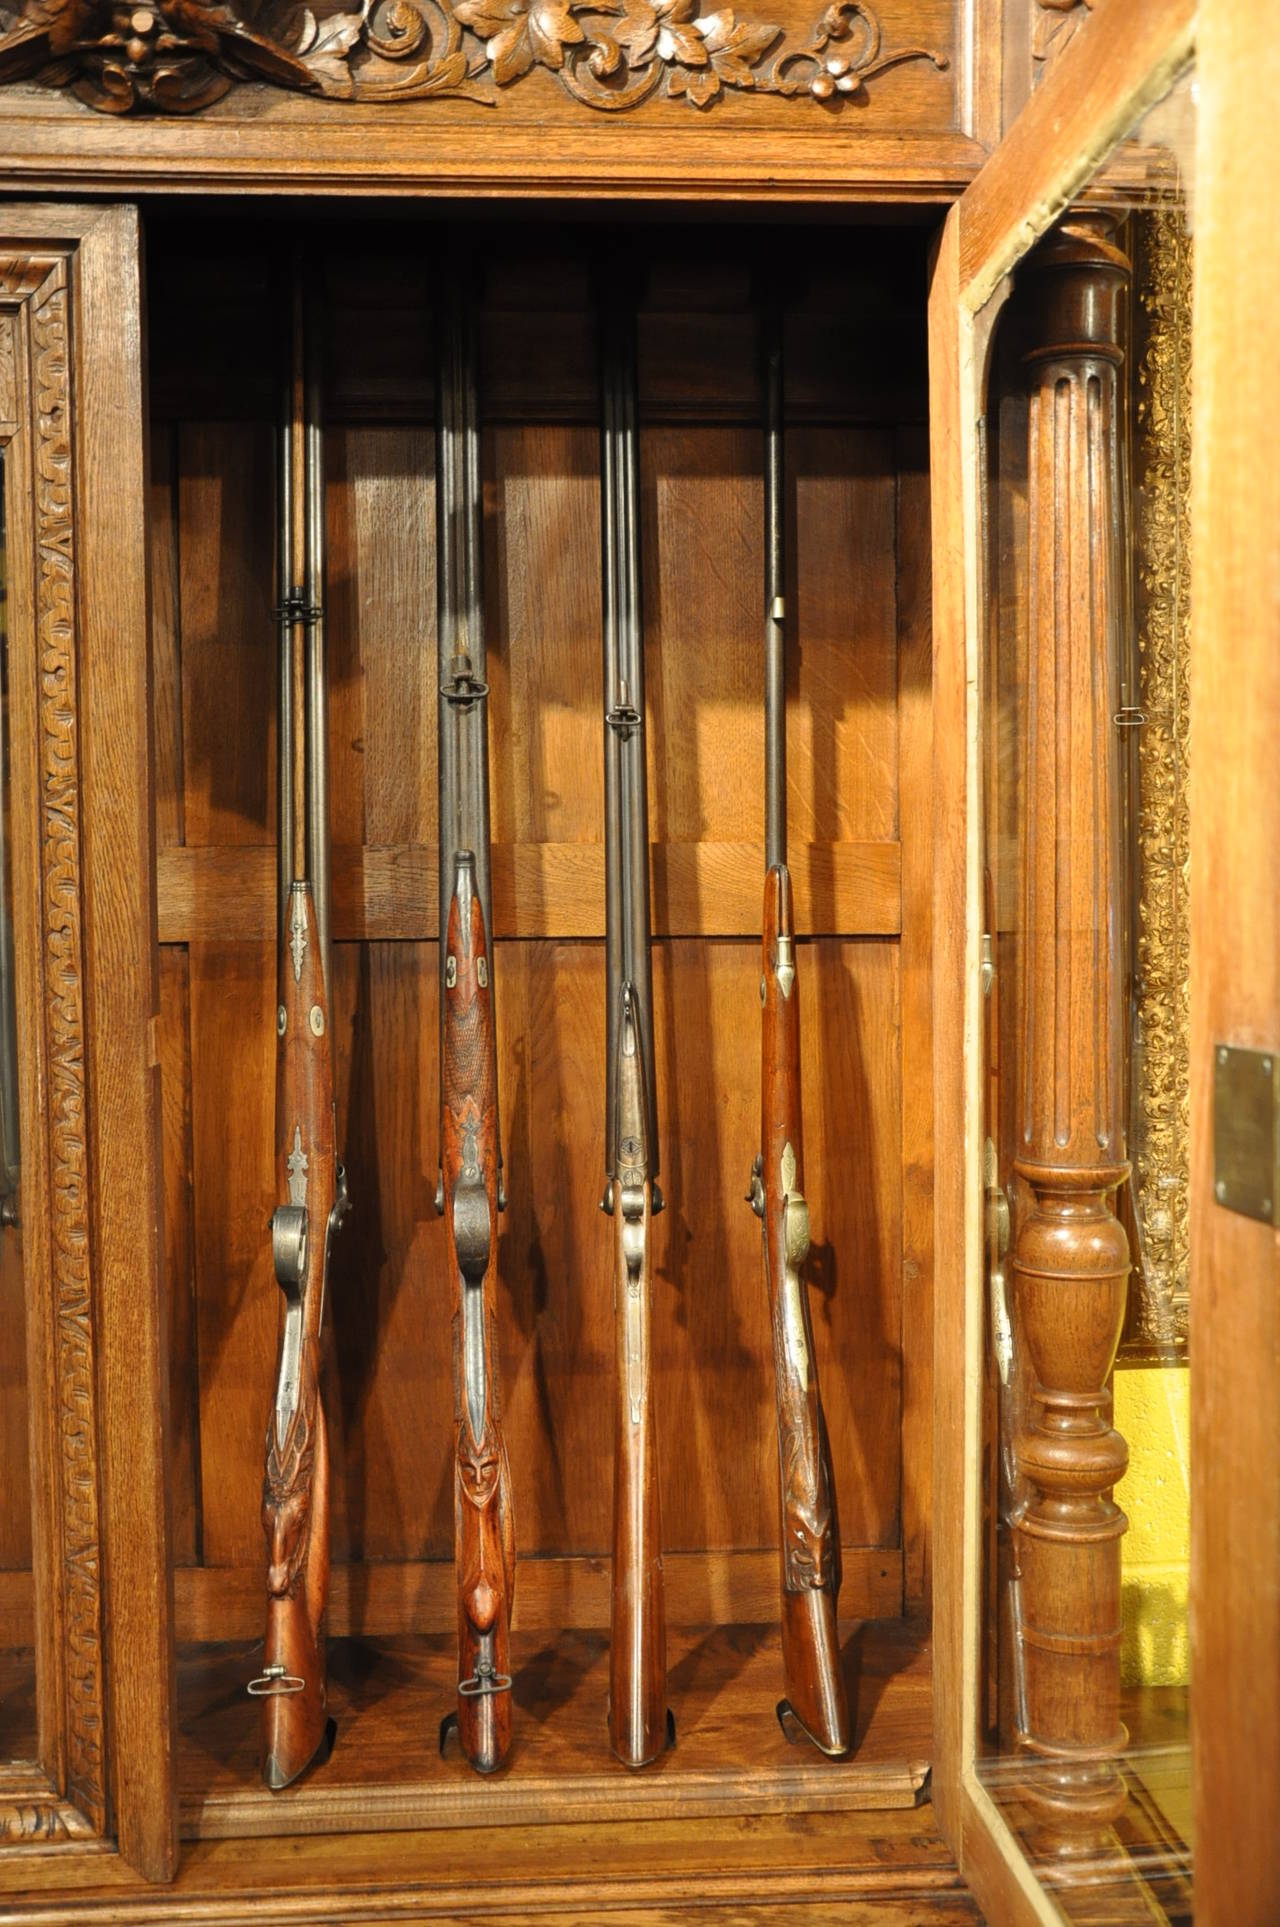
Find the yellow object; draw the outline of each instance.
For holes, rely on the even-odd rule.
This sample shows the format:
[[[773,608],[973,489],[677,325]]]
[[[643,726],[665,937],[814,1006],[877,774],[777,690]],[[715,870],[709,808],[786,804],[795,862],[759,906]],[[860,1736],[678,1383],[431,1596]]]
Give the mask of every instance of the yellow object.
[[[1189,1682],[1188,1615],[1189,1526],[1189,1371],[1183,1367],[1117,1371],[1114,1378],[1115,1424],[1129,1445],[1129,1468],[1115,1495],[1128,1517],[1130,1529],[1122,1543],[1122,1678],[1125,1684],[1184,1685]]]

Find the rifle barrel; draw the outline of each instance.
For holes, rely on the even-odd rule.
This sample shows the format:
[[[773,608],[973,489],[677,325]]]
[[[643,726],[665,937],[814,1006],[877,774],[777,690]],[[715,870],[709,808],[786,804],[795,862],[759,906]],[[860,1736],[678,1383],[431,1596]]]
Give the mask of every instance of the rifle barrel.
[[[766,869],[786,862],[786,751],[784,531],[783,512],[783,421],[782,358],[779,320],[775,309],[767,318],[765,462],[764,470],[766,558],[765,605]]]
[[[616,1176],[617,1026],[623,985],[631,986],[633,1021],[643,1061],[650,1178],[657,1179],[659,1160],[654,1069],[643,633],[640,573],[639,478],[634,320],[630,312],[613,307],[605,315],[602,349],[602,453],[603,645],[605,706],[606,966],[609,1024],[607,1068],[607,1170]],[[661,1210],[661,1194],[655,1189],[653,1210]]]
[[[483,486],[479,416],[475,311],[466,264],[441,306],[438,360],[437,561],[439,907],[441,1011],[444,999],[445,937],[460,851],[470,851],[487,939],[492,947],[492,927],[486,655],[483,562]]]
[[[304,509],[305,531],[303,590],[306,608],[304,655],[305,706],[306,862],[312,889],[326,992],[331,991],[330,878],[328,824],[328,754],[326,645],[324,607],[325,561],[325,503],[322,404],[322,346],[314,291],[304,283],[300,296],[304,309],[304,340],[302,360]]]
[[[294,774],[295,745],[293,660],[295,567],[294,562],[294,365],[297,349],[297,320],[291,295],[289,368],[282,380],[276,442],[277,463],[276,528],[278,656],[278,833],[277,837],[279,929],[283,933],[295,871]]]

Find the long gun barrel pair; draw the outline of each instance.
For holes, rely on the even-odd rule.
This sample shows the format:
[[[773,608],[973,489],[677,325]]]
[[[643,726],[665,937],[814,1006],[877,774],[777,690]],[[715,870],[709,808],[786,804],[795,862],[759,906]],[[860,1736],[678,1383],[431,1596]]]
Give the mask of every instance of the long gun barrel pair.
[[[324,1623],[330,1568],[327,1437],[320,1387],[321,1346],[331,1241],[347,1210],[345,1178],[336,1154],[330,1002],[325,643],[323,622],[324,502],[319,372],[301,263],[293,274],[290,372],[285,387],[278,455],[279,803],[277,1072],[275,1116],[278,1197],[270,1226],[274,1271],[283,1296],[275,1395],[267,1431],[262,1513],[268,1548],[268,1608],[263,1672],[248,1688],[262,1703],[263,1778],[273,1791],[288,1786],[333,1739],[327,1709]]]
[[[629,1767],[645,1766],[675,1737],[666,1702],[666,1643],[652,1360],[651,1220],[662,1208],[658,1171],[651,977],[643,635],[640,599],[639,493],[634,322],[631,312],[610,307],[604,313],[602,344],[602,483],[604,730],[606,847],[607,1112],[606,1187],[601,1207],[612,1217],[615,1336],[615,1440],[609,1732],[613,1752]]]
[[[447,1228],[452,1304],[455,1448],[455,1551],[459,1669],[455,1720],[463,1755],[477,1771],[490,1772],[503,1765],[511,1744],[510,1626],[515,1584],[514,1518],[508,1457],[501,1428],[496,1343],[497,1215],[504,1206],[499,1130],[490,875],[486,667],[481,550],[482,500],[474,325],[466,298],[450,299],[441,318],[437,444],[438,724],[441,1153],[437,1204]]]
[[[840,1660],[836,1611],[841,1572],[835,1494],[819,1388],[808,1299],[801,1271],[810,1246],[809,1212],[803,1192],[800,1087],[800,1037],[793,901],[786,846],[785,579],[784,567],[782,354],[778,316],[770,315],[766,367],[765,486],[766,558],[765,604],[766,866],[760,994],[763,1018],[761,1148],[753,1167],[749,1201],[762,1221],[764,1271],[772,1322],[779,1453],[782,1562],[782,1645],[786,1696],[777,1711],[789,1736],[799,1727],[825,1754],[843,1756],[851,1744],[847,1699]]]

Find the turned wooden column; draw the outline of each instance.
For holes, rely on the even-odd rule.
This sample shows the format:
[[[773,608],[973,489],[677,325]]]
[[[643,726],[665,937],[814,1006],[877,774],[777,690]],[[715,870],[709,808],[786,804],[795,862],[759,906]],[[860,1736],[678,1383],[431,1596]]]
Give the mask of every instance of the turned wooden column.
[[[1114,1429],[1108,1380],[1121,1330],[1129,1269],[1128,1239],[1115,1214],[1115,1191],[1128,1175],[1122,1121],[1121,849],[1116,714],[1119,704],[1119,312],[1129,269],[1108,216],[1070,215],[1029,259],[1018,281],[1028,385],[1028,590],[1021,863],[1023,945],[1016,1004],[1016,1169],[1030,1190],[1011,1266],[1018,1340],[1035,1376],[1015,1448],[1031,1497],[1018,1529],[1027,1747],[1038,1763],[1027,1777],[1027,1797],[1049,1851],[1090,1853],[1125,1801],[1115,1759],[1128,1738],[1119,1717],[1121,1539],[1127,1524],[1111,1493],[1127,1464],[1127,1447]]]

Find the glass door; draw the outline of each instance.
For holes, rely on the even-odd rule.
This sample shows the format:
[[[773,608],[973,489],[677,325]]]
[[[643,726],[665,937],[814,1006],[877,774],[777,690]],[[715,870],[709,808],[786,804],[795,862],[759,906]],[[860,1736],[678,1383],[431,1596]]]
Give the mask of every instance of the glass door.
[[[1201,729],[1191,692],[1215,680],[1221,618],[1197,587],[1222,559],[1200,533],[1191,491],[1202,410],[1232,375],[1192,353],[1207,336],[1193,319],[1204,151],[1230,144],[1225,99],[1245,83],[1244,29],[1214,4],[1126,9],[1103,1],[1054,61],[1029,105],[949,220],[937,256],[931,304],[936,689],[943,737],[939,778],[956,803],[937,829],[938,1398],[935,1461],[938,1515],[961,1523],[937,1548],[937,1806],[982,1904],[1000,1920],[1191,1920],[1199,1859],[1222,1851],[1203,1824],[1211,1706],[1190,1733],[1190,1615],[1222,1589],[1221,1571],[1189,1581],[1192,1499],[1212,1518],[1227,1467],[1192,1461],[1198,1354],[1223,1277],[1201,1255],[1233,1197],[1221,1147],[1241,1135],[1268,1046],[1261,952],[1241,945],[1220,975],[1251,994],[1253,1015],[1205,1043],[1208,974],[1191,969],[1193,938],[1211,952],[1215,869],[1194,863],[1193,798],[1233,788],[1244,822],[1266,822],[1269,797],[1256,762],[1232,760],[1229,729]],[[1274,1247],[1250,1276],[1274,1287]],[[1224,1424],[1228,1368],[1211,1389]]]

